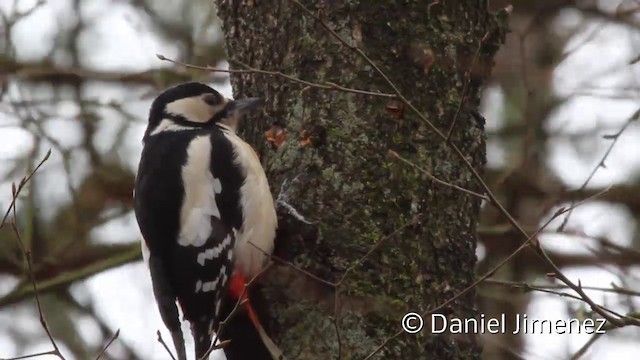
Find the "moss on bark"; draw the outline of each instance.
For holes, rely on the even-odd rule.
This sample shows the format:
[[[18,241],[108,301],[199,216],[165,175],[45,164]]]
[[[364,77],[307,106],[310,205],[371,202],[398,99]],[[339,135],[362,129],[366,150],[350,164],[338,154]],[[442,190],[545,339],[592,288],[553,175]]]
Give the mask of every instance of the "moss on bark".
[[[265,114],[246,123],[242,134],[258,149],[270,179],[275,196],[283,183],[290,204],[318,226],[314,236],[295,236],[287,246],[295,264],[328,281],[336,281],[385,234],[389,234],[420,214],[422,221],[383,243],[363,264],[355,268],[340,289],[340,343],[333,323],[333,289],[287,267],[278,267],[266,278],[266,295],[273,303],[276,338],[287,357],[295,359],[323,359],[336,356],[340,344],[342,359],[363,358],[388,336],[400,329],[400,320],[406,311],[421,311],[442,303],[470,284],[474,278],[476,227],[480,200],[431,182],[419,172],[387,157],[390,149],[420,165],[439,178],[469,189],[479,190],[465,164],[415,116],[407,112],[402,118],[385,109],[394,105],[386,99],[301,86],[281,78],[255,74],[231,74],[235,96],[265,96],[267,101]],[[440,129],[447,131],[462,95],[465,71],[469,69],[479,41],[489,31],[492,35],[482,49],[469,83],[465,110],[461,111],[452,140],[478,170],[485,165],[484,126],[468,114],[478,106],[480,86],[489,73],[493,56],[504,36],[497,19],[486,10],[486,1],[326,1],[304,2],[350,43],[359,47],[384,70],[405,95]],[[363,59],[333,38],[319,23],[288,1],[217,1],[229,57],[260,69],[280,71],[313,82],[328,82],[371,91],[392,92],[385,82]],[[424,331],[418,336],[404,335],[389,343],[380,354],[389,359],[454,359],[479,358],[480,350],[473,337],[433,336]],[[470,293],[454,302],[444,312],[456,317],[475,316],[474,295]],[[277,150],[267,144],[263,133],[274,123],[288,132],[287,142]],[[313,145],[301,146],[299,139],[309,136]]]

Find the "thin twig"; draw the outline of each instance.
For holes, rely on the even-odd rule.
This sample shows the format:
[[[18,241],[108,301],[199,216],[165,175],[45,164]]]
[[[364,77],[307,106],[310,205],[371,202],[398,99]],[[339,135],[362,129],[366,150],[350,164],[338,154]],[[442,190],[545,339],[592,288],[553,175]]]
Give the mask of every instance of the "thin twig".
[[[575,207],[580,206],[585,203],[585,202],[598,197],[609,189],[605,189],[605,190],[569,208],[561,208],[551,217],[524,242],[514,251],[482,276],[474,281],[473,283],[462,290],[452,297],[441,304],[425,312],[421,315],[423,318],[444,308],[474,288],[497,272],[501,268],[523,250],[531,245],[534,240],[550,223],[563,214],[569,211]],[[362,360],[369,360],[380,351],[391,341],[404,333],[404,330],[400,330],[386,339],[366,357]]]
[[[95,360],[99,360],[103,354],[105,354],[106,351],[113,342],[118,338],[120,333],[120,329],[118,329],[113,335],[107,343],[103,348],[99,354],[97,355]]]
[[[25,245],[17,224],[17,217],[16,202],[20,192],[49,157],[51,153],[50,149],[45,156],[35,168],[26,176],[22,178],[17,188],[14,182],[12,185],[12,200],[0,225],[0,229],[4,225],[9,215],[12,214],[12,220],[10,223],[17,240],[18,244],[24,255],[27,266],[27,271],[32,287],[39,315],[39,320],[41,325],[48,337],[54,349],[47,353],[53,355],[61,359],[65,359],[61,352],[47,324],[43,311],[33,270],[31,251]],[[35,357],[31,355],[23,358]]]
[[[340,286],[354,268],[360,265],[376,250],[385,242],[390,239],[396,236],[403,231],[408,227],[419,223],[423,215],[415,215],[412,219],[396,229],[388,235],[383,236],[370,248],[366,254],[362,256],[359,260],[351,265],[343,274],[340,279],[334,286]]]
[[[580,282],[576,285],[565,275],[561,271],[553,262],[549,257],[541,243],[539,242],[535,246],[536,253],[542,255],[548,264],[552,267],[555,272],[555,276],[561,281],[567,285],[581,296],[584,301],[591,306],[592,310],[600,315],[616,327],[622,327],[628,325],[633,325],[640,326],[640,321],[635,318],[622,315],[616,314],[619,318],[617,318],[611,315],[612,311],[607,309],[593,301],[583,290]]]
[[[24,187],[45,162],[48,160],[51,154],[51,149],[49,149],[43,158],[37,166],[26,176],[21,179],[9,206],[0,224],[0,230],[4,226],[9,215],[11,211],[15,206],[16,201],[18,196]]]
[[[443,141],[445,145],[451,148],[454,152],[463,162],[472,174],[474,178],[481,186],[490,200],[509,221],[512,225],[526,237],[527,234],[508,211],[501,204],[469,160],[456,145],[451,142],[447,142],[447,136],[441,131],[420,111],[404,96],[397,86],[376,63],[372,60],[358,47],[350,44],[332,29],[323,21],[306,7],[297,0],[289,0],[318,22],[335,38],[345,46],[355,52],[367,62],[385,81],[393,90],[397,97],[420,118],[421,121],[438,137]]]
[[[597,340],[604,334],[599,332],[595,332],[589,340],[571,357],[571,360],[576,360],[580,359]]]
[[[338,344],[338,351],[337,358],[341,360],[342,352],[342,341],[339,323],[340,315],[340,287],[348,276],[356,267],[360,265],[376,250],[386,241],[396,236],[409,226],[419,223],[422,215],[416,215],[416,216],[387,235],[380,237],[372,247],[360,258],[350,266],[345,271],[336,283],[320,278],[304,269],[303,269],[288,261],[282,259],[272,254],[271,258],[284,265],[290,267],[304,275],[318,282],[333,288],[334,292],[334,315],[332,320],[336,333]],[[251,243],[255,248],[267,255],[267,253],[256,245]]]
[[[155,55],[161,60],[170,62],[182,66],[193,69],[203,70],[212,72],[231,73],[244,73],[261,74],[271,76],[276,76],[284,78],[292,82],[298,83],[310,87],[328,90],[335,90],[363,95],[390,98],[395,98],[396,95],[356,89],[346,87],[330,82],[317,83],[311,82],[277,71],[271,71],[254,68],[242,62],[235,60],[230,60],[231,63],[238,64],[246,69],[221,69],[210,66],[200,66],[186,63],[171,59],[159,54]]]
[[[389,154],[393,157],[405,163],[424,174],[436,183],[455,189],[462,192],[479,198],[482,200],[489,202],[490,200],[487,196],[464,188],[459,186],[439,179],[423,168],[403,157],[393,150],[389,150]]]
[[[484,284],[499,285],[511,287],[517,289],[521,289],[525,292],[534,291],[550,294],[562,297],[565,297],[576,300],[581,301],[583,300],[578,296],[564,292],[543,287],[539,287],[535,285],[531,285],[526,283],[517,283],[509,284],[509,282],[502,282],[498,280],[490,279],[485,279]]]
[[[361,49],[354,45],[350,44],[345,40],[315,14],[297,0],[288,0],[296,5],[304,12],[313,18],[336,39],[345,46],[355,52],[369,64],[387,83],[394,91],[400,100],[418,116],[444,143],[447,146],[460,158],[476,180],[481,186],[493,204],[499,211],[526,240],[514,253],[521,251],[525,245],[528,245],[534,236],[530,236],[524,229],[506,209],[496,197],[482,178],[478,172],[464,154],[454,143],[447,141],[447,137],[412,104],[402,93],[397,86],[376,63],[371,60]],[[577,286],[570,281],[567,277],[560,273],[557,267],[538,245],[536,248],[536,254],[555,270],[558,274],[558,278],[581,295],[585,301],[591,305],[594,311],[607,319],[611,317],[604,309],[596,304]],[[387,339],[365,359],[369,359],[382,349],[387,343],[396,337],[401,335],[404,332],[401,330]],[[631,324],[638,321],[637,319],[626,317],[624,322],[618,320],[618,323]],[[477,285],[480,281],[476,281],[472,286],[465,289],[453,298],[454,299],[465,293]],[[454,300],[450,300],[444,303],[449,303]],[[556,213],[564,213],[564,210]],[[538,231],[533,234],[535,235],[540,232]],[[572,205],[570,209],[575,208]],[[556,218],[555,214],[552,218]],[[511,258],[513,254],[507,258]]]
[[[157,340],[164,348],[172,360],[176,360],[170,349],[162,337],[160,330],[157,330]]]
[[[626,129],[630,126],[632,122],[640,118],[640,109],[638,109],[631,117],[627,119],[623,125],[616,134],[610,135],[605,135],[605,139],[612,139],[611,143],[600,160],[580,187],[577,191],[582,191],[586,188],[597,172],[601,168],[606,168],[605,162],[608,157],[612,151],[618,140]],[[572,214],[570,211],[564,219],[562,223],[557,230],[558,232],[562,232],[568,223]],[[573,203],[576,201],[572,201],[572,205]]]
[[[220,349],[226,345],[231,341],[224,341],[219,344],[216,344],[219,338],[220,334],[224,329],[227,323],[236,315],[237,311],[247,303],[248,299],[242,300],[251,285],[260,277],[270,268],[272,263],[269,263],[264,267],[256,274],[251,278],[251,280],[243,285],[243,288],[231,312],[227,315],[225,319],[218,324],[218,328],[216,331],[216,336],[212,342],[210,347],[202,358],[203,359],[207,359],[210,353],[215,350]],[[259,248],[251,242],[250,242],[254,247]]]
[[[342,355],[342,347],[341,334],[339,325],[340,311],[340,295],[341,287],[350,273],[358,266],[365,262],[367,258],[385,242],[399,234],[408,227],[417,224],[423,216],[421,215],[415,215],[412,219],[396,229],[394,231],[387,235],[380,237],[372,247],[357,261],[347,268],[337,283],[334,284],[334,314],[333,321],[338,342],[338,351],[337,358],[340,360]]]
[[[535,291],[555,295],[560,297],[564,297],[583,302],[586,302],[582,297],[565,292],[554,290],[547,288],[542,287],[538,287],[524,283],[520,283],[525,285],[522,286],[510,285],[513,287],[522,289],[526,292],[527,291]],[[625,316],[608,308],[602,307],[602,311],[603,310],[616,316],[621,317]],[[486,279],[484,283],[486,284],[490,282],[494,284],[500,284],[500,282],[491,281],[491,279]],[[570,289],[570,287],[566,286],[565,289]],[[502,285],[507,285],[506,283]]]
[[[339,322],[340,320],[340,309],[341,311],[340,302],[340,288],[339,284],[335,287],[334,296],[334,311],[333,322],[336,333],[338,347],[337,360],[341,360],[342,356],[342,340]]]
[[[289,261],[283,259],[275,255],[272,255],[271,258],[281,264],[290,267],[295,270],[308,277],[318,282],[326,285],[331,287],[335,287],[336,283],[323,279],[300,267],[296,265]]]
[[[5,359],[1,359],[4,360],[19,360],[32,358],[44,356],[53,355],[55,356],[56,354],[54,350],[52,350],[50,351],[42,352],[16,357]]]
[[[481,50],[483,43],[489,38],[490,32],[486,32],[480,41],[472,59],[470,67],[464,74],[464,83],[460,99],[452,122],[448,131],[446,140],[448,143],[451,139],[452,134],[456,125],[467,94],[468,88],[470,81],[470,75],[474,68],[476,62]]]
[[[528,290],[533,290],[537,291],[542,290],[550,290],[557,289],[555,290],[570,289],[566,284],[529,284],[525,282],[519,282],[494,279],[487,279],[483,284],[506,286]],[[586,290],[607,292],[636,297],[640,297],[640,292],[625,288],[612,285],[614,287],[610,288],[591,286],[582,286],[582,289]]]

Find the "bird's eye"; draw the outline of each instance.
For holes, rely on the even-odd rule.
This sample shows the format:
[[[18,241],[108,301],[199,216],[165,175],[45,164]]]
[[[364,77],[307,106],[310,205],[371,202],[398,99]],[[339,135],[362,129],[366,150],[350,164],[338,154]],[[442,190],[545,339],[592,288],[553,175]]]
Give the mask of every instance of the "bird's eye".
[[[211,106],[219,105],[221,102],[222,101],[221,96],[220,96],[217,94],[208,94],[204,96],[203,97],[204,102]]]

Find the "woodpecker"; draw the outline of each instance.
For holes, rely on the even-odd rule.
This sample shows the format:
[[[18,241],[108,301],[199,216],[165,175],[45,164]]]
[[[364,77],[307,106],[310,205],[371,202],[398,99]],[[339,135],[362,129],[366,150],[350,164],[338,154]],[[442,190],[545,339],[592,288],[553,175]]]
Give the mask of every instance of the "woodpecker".
[[[170,332],[179,360],[186,360],[185,348],[177,304],[190,325],[195,344],[196,359],[201,359],[210,347],[213,335],[221,320],[221,307],[230,308],[228,291],[234,291],[236,300],[245,283],[259,273],[267,263],[273,250],[277,221],[273,200],[263,168],[254,150],[236,134],[242,115],[262,105],[262,100],[257,98],[230,100],[203,83],[190,82],[167,89],[154,100],[151,106],[147,127],[143,137],[143,149],[134,188],[135,215],[143,238],[142,244],[143,256],[150,272],[154,293],[163,322]],[[259,321],[249,306],[247,313],[253,324],[261,331]],[[232,344],[243,339],[231,339]]]

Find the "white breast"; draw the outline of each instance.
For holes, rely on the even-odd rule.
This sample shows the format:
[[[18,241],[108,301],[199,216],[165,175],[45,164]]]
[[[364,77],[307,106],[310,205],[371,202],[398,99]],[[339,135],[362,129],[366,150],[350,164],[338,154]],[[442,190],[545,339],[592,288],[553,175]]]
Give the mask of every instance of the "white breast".
[[[242,169],[246,169],[246,176],[240,192],[241,196],[241,208],[243,213],[244,225],[237,234],[235,252],[236,250],[236,266],[242,270],[245,276],[254,276],[262,269],[268,260],[273,250],[277,219],[273,200],[265,173],[254,150],[231,130],[224,130],[224,134],[234,147],[235,155],[235,161]]]

